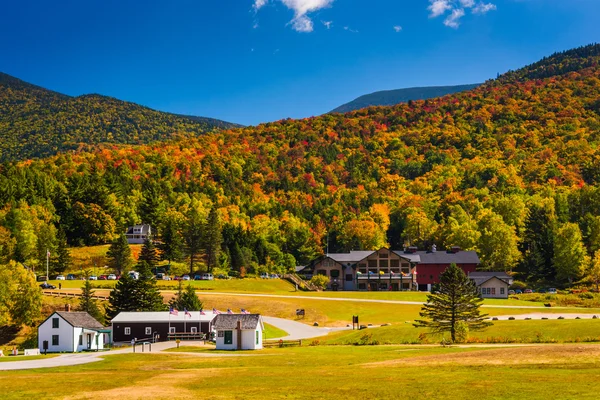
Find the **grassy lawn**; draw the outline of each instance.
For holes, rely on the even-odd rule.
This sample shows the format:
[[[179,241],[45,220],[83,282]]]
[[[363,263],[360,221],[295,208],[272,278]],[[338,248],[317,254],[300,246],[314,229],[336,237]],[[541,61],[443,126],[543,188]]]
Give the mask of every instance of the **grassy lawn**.
[[[264,323],[264,339],[271,339],[280,338],[284,337],[288,335],[288,332],[285,331],[267,323]]]
[[[470,342],[511,343],[509,342],[528,343],[567,342],[600,342],[600,320],[585,320],[533,320],[495,321],[493,326],[479,332],[469,332]],[[406,323],[363,330],[336,332],[318,339],[319,343],[340,345],[360,343],[361,339],[381,344],[404,344],[427,343],[439,343],[442,338],[442,335],[429,335],[424,343],[419,340],[419,334],[428,332],[426,329],[413,327],[411,323]],[[370,335],[369,339],[364,335]]]
[[[453,399],[473,398],[484,399],[524,398],[529,399],[597,399],[597,380],[600,373],[600,345],[553,345],[538,347],[475,349],[379,346],[373,347],[345,346],[272,349],[256,352],[254,357],[227,357],[205,358],[174,353],[106,355],[104,361],[73,367],[3,372],[0,376],[0,388],[4,399],[31,398],[60,399],[145,399],[149,398],[190,399],[200,398],[243,399],[285,398],[290,399],[352,399],[397,398],[420,399],[424,398]]]

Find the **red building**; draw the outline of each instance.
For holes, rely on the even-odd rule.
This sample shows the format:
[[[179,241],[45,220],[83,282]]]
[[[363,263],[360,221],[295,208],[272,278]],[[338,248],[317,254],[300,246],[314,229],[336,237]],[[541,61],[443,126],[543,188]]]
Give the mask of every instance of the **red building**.
[[[418,255],[419,259],[416,272],[419,291],[431,291],[431,286],[440,282],[440,274],[453,263],[462,269],[467,275],[476,271],[477,267],[480,263],[479,257],[475,251],[464,251],[457,247],[453,247],[446,251],[436,251],[435,247],[430,251],[418,251],[413,248],[409,248],[407,252]]]

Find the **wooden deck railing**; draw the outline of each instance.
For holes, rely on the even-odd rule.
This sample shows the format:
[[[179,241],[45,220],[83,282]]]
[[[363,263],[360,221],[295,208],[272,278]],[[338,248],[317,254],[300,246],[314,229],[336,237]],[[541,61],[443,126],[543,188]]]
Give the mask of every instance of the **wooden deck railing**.
[[[66,298],[71,297],[81,297],[82,295],[81,293],[71,292],[65,292],[53,291],[43,290],[42,293],[47,296]],[[99,300],[105,300],[105,301],[109,299],[109,297],[107,296],[92,295],[91,298]]]
[[[267,340],[263,341],[263,347],[265,348],[286,347],[294,347],[298,346],[301,347],[302,345],[302,340],[283,340],[279,339],[281,340]]]

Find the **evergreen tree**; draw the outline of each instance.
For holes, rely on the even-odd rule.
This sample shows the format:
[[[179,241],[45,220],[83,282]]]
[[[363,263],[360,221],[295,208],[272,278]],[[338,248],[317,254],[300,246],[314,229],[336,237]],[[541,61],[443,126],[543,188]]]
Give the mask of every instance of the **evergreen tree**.
[[[194,274],[194,265],[196,261],[198,261],[200,254],[202,250],[204,225],[201,217],[198,211],[195,207],[192,207],[188,213],[184,231],[185,244],[184,251],[189,260],[190,274]]]
[[[420,315],[425,320],[416,320],[414,326],[429,328],[432,333],[439,333],[450,332],[452,341],[456,342],[457,326],[461,322],[466,324],[469,330],[480,330],[492,325],[490,321],[485,321],[487,315],[481,314],[479,308],[484,300],[478,296],[476,287],[462,270],[453,263],[440,275],[440,288],[438,294],[431,294],[427,296],[427,303],[423,305]]]
[[[242,267],[246,267],[248,263],[238,243],[234,242],[233,246],[231,247],[230,254],[230,260],[231,268],[236,271],[240,271]]]
[[[143,222],[150,224],[154,232],[154,235],[158,235],[159,226],[161,225],[165,210],[165,204],[161,197],[160,189],[157,184],[147,182],[144,186],[143,199],[138,209],[138,213]]]
[[[219,252],[223,241],[222,236],[221,227],[217,211],[215,207],[212,207],[209,213],[203,236],[203,246],[208,272],[211,273],[214,267],[218,266],[218,262]]]
[[[149,265],[151,270],[155,269],[158,263],[159,259],[159,255],[155,245],[151,239],[146,239],[142,247],[140,254],[138,258],[138,262],[145,261]]]
[[[203,309],[203,304],[198,297],[195,290],[190,283],[186,288],[184,292],[183,288],[182,281],[179,281],[179,286],[178,291],[174,298],[170,300],[169,305],[174,308],[181,311],[183,310],[192,311],[199,311]]]
[[[161,258],[171,263],[171,261],[179,261],[183,256],[183,242],[181,234],[175,221],[169,219],[163,228],[161,235],[161,242],[159,245],[161,252]]]
[[[67,246],[67,242],[65,233],[61,230],[58,235],[57,240],[57,245],[55,255],[51,260],[53,271],[61,275],[71,264],[71,259],[70,252]]]
[[[136,265],[136,268],[139,273],[139,279],[136,280],[134,286],[135,287],[137,311],[160,311],[165,309],[163,298],[157,286],[156,280],[151,270],[151,266],[146,261],[142,261]]]
[[[101,322],[104,320],[103,316],[98,305],[96,301],[93,297],[94,293],[91,282],[90,280],[86,279],[82,287],[82,291],[80,299],[80,310],[88,313],[97,320]]]
[[[108,263],[109,266],[118,272],[118,274],[122,274],[132,265],[133,261],[131,255],[131,250],[128,243],[125,235],[121,234],[110,246],[107,253]]]
[[[542,280],[553,281],[555,277],[556,273],[553,262],[554,254],[554,220],[551,212],[544,207],[539,205],[533,205],[529,210],[525,225],[525,233],[521,246],[523,258],[520,270],[527,276],[529,280]]]

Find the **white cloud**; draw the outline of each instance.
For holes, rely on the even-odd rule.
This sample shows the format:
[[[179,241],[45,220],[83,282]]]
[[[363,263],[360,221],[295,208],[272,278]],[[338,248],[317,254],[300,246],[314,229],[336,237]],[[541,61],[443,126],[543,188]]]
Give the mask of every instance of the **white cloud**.
[[[402,29],[402,26],[395,26],[393,27],[394,31],[398,33],[402,31],[403,27]]]
[[[427,7],[430,12],[429,18],[435,18],[447,14],[448,10],[451,13],[446,16],[444,21],[444,25],[455,29],[459,27],[461,18],[465,16],[466,12],[465,10],[471,10],[471,14],[476,14],[483,15],[490,11],[498,9],[494,3],[485,3],[481,1],[473,0],[429,0],[430,5]]]
[[[464,9],[453,9],[451,14],[444,20],[444,25],[453,28],[457,29],[460,25],[460,20],[465,14],[465,13]]]
[[[491,3],[480,3],[475,7],[473,8],[472,12],[475,14],[485,14],[490,11],[496,10],[497,9],[496,5],[495,5]]]
[[[333,23],[333,21],[321,21],[324,26],[329,30],[331,27]]]
[[[347,26],[344,26],[343,29],[352,33],[359,33],[359,31],[357,30],[355,30]]]
[[[450,0],[430,0],[431,5],[427,8],[431,11],[430,18],[434,18],[444,14],[447,13],[445,12],[452,9],[452,6]]]
[[[294,11],[294,17],[290,22],[293,29],[299,32],[311,32],[314,30],[314,26],[313,22],[307,14],[330,6],[335,0],[277,0],[282,3],[289,9]],[[253,7],[256,12],[267,4],[269,0],[254,0],[254,4]]]

